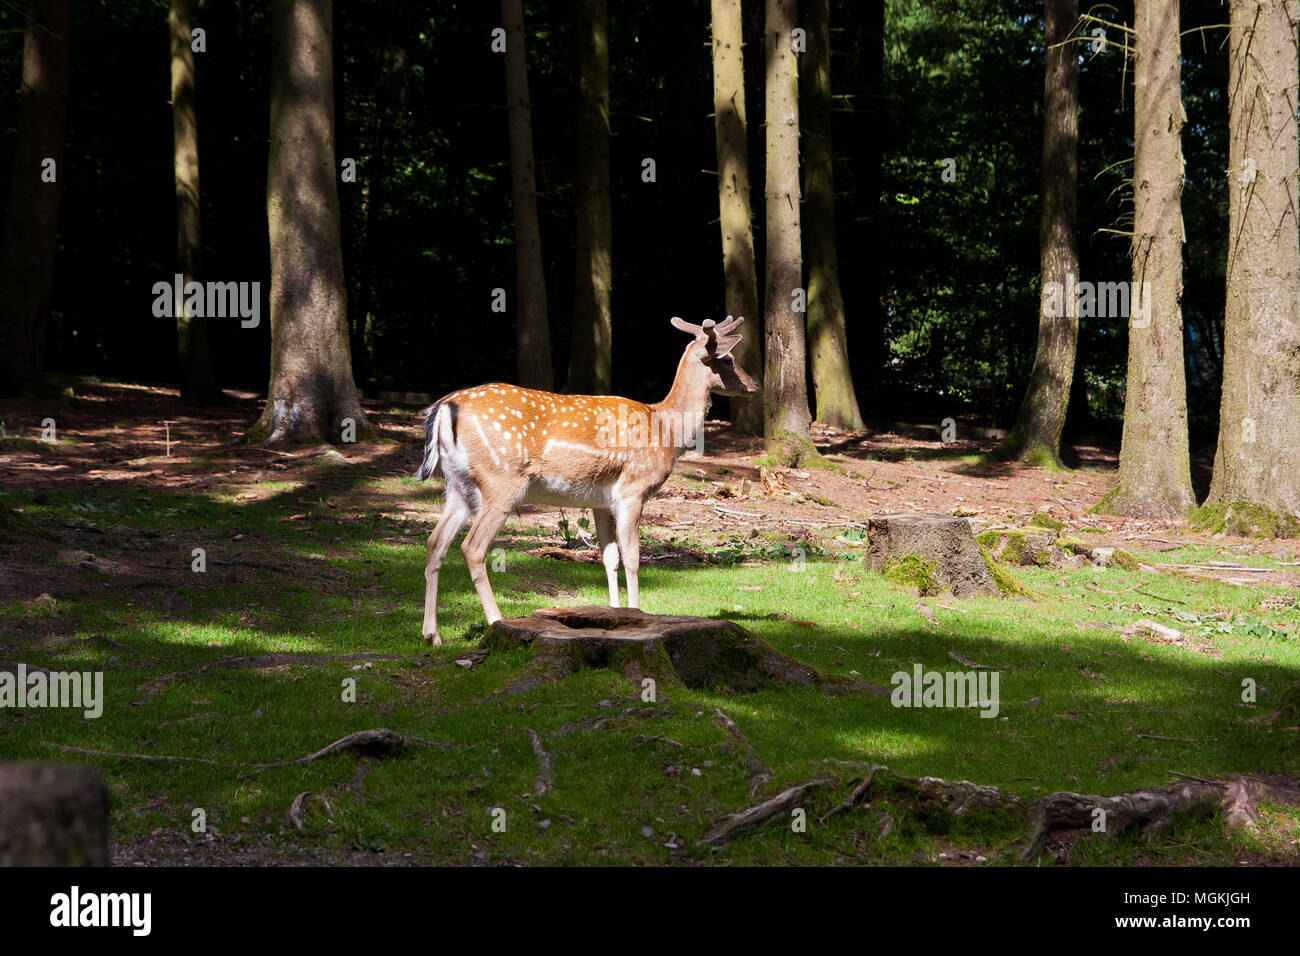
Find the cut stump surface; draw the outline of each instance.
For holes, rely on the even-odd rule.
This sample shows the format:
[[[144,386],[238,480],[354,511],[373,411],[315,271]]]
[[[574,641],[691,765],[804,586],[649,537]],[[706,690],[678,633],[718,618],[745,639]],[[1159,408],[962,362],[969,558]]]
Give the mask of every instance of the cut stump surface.
[[[522,692],[563,677],[584,667],[616,669],[637,682],[648,676],[660,684],[743,693],[781,686],[814,687],[828,694],[862,692],[888,695],[887,689],[860,680],[828,674],[785,655],[761,641],[734,622],[701,617],[648,614],[637,609],[587,606],[537,610],[531,616],[502,619],[487,629],[482,642],[493,650],[531,646],[534,655],[523,675],[505,692]]]

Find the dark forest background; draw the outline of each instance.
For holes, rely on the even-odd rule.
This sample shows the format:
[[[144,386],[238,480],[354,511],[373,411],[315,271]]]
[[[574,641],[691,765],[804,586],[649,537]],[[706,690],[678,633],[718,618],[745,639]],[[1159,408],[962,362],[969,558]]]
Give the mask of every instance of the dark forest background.
[[[852,368],[867,419],[974,411],[1000,427],[1014,417],[1032,363],[1038,316],[1038,222],[1042,120],[1043,4],[1031,0],[894,0],[832,6],[835,178],[839,250]],[[362,391],[443,391],[516,375],[511,315],[491,312],[492,289],[514,290],[513,226],[502,58],[488,49],[500,13],[492,2],[422,4],[343,0],[335,4],[337,156],[358,161],[358,182],[340,184],[353,362]],[[175,272],[176,238],[166,4],[150,0],[75,4],[70,108],[47,363],[50,370],[147,381],[177,381],[176,322],[152,316],[152,285]],[[653,4],[610,3],[611,52],[614,389],[641,399],[666,392],[681,345],[667,317],[723,318],[708,4],[705,0],[661,0]],[[247,331],[234,319],[209,321],[213,366],[220,385],[265,389],[270,342],[266,189],[270,36],[268,5],[258,0],[210,0],[197,5],[208,51],[197,55],[205,279],[262,282],[262,326]],[[1226,61],[1221,32],[1196,30],[1226,19],[1218,0],[1184,0],[1185,315],[1190,419],[1194,445],[1213,441],[1219,403],[1226,233]],[[541,0],[525,4],[538,190],[554,367],[567,368],[574,275],[575,57],[571,3]],[[1104,231],[1131,229],[1132,75],[1118,46],[1080,47],[1079,251],[1082,279],[1129,280],[1128,237]],[[1122,319],[1083,319],[1071,427],[1115,427],[1122,412],[1127,338]],[[22,4],[0,3],[0,183],[10,180],[22,47]],[[746,7],[751,178],[762,184],[761,3]],[[755,241],[762,275],[762,188],[753,190]],[[1131,2],[1093,10],[1116,23],[1132,20]],[[642,182],[642,159],[656,160],[657,182]],[[956,159],[957,182],[941,179],[946,158]]]

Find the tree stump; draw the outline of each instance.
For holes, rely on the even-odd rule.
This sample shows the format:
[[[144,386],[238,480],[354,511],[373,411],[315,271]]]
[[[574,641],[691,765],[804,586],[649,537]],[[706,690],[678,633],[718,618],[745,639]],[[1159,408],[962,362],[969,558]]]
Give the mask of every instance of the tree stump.
[[[711,689],[729,693],[744,693],[780,686],[814,687],[828,694],[863,692],[887,695],[888,689],[862,681],[828,674],[776,651],[734,622],[698,617],[648,614],[638,609],[586,606],[537,610],[531,616],[503,619],[487,628],[482,644],[494,649],[532,648],[533,656],[523,675],[504,691],[516,694],[559,679],[585,667],[615,669],[637,682],[648,676],[661,685]]]
[[[942,514],[886,514],[870,518],[868,528],[870,545],[867,561],[869,567],[882,573],[892,583],[913,587],[922,596],[951,591],[956,598],[963,598],[1002,594],[1004,590],[995,579],[966,519]]]
[[[0,762],[0,866],[107,866],[110,862],[108,843],[108,804],[107,793],[99,769],[86,765],[39,762]]]

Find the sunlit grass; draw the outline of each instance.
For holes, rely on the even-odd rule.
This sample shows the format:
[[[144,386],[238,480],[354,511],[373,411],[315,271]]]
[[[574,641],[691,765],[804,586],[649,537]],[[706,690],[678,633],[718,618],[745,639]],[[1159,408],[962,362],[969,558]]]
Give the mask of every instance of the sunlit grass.
[[[551,737],[568,722],[641,704],[638,687],[615,672],[587,671],[519,696],[490,699],[526,666],[527,653],[495,654],[470,671],[451,662],[475,646],[463,638],[483,616],[458,550],[453,549],[442,572],[440,618],[448,646],[429,652],[420,639],[426,523],[297,504],[292,482],[260,487],[279,502],[207,495],[146,496],[109,490],[89,501],[51,491],[42,504],[14,499],[33,518],[83,516],[122,536],[157,531],[159,554],[176,555],[164,588],[122,590],[101,581],[59,601],[56,631],[20,659],[53,669],[104,670],[108,704],[98,721],[65,710],[0,711],[0,748],[8,759],[51,759],[50,743],[106,751],[204,757],[223,767],[95,757],[112,789],[114,840],[189,837],[193,809],[202,807],[219,838],[264,843],[276,852],[391,854],[415,862],[668,863],[683,857],[739,863],[930,862],[944,846],[977,846],[993,863],[1014,860],[1017,833],[989,822],[929,833],[896,808],[888,836],[871,813],[844,814],[801,835],[776,824],[715,854],[696,845],[714,818],[749,803],[747,770],[710,714],[719,707],[737,722],[782,785],[830,772],[850,778],[838,761],[882,762],[902,772],[992,783],[1030,798],[1059,789],[1108,794],[1171,780],[1170,771],[1203,775],[1300,769],[1295,732],[1246,719],[1269,712],[1300,671],[1300,633],[1290,590],[1115,569],[1015,569],[1039,600],[928,598],[924,603],[867,570],[853,545],[805,541],[802,562],[764,537],[726,544],[715,563],[647,563],[640,574],[646,611],[729,617],[781,651],[820,668],[887,686],[898,671],[992,668],[1000,675],[999,714],[985,719],[978,709],[897,708],[875,696],[826,697],[812,690],[769,690],[743,697],[673,688],[660,695],[661,716]],[[505,545],[505,567],[491,576],[502,610],[512,616],[555,604],[604,603],[603,568],[539,558]],[[1186,853],[1132,842],[1086,845],[1078,862],[1131,862],[1146,853],[1174,862],[1230,861],[1235,852],[1295,853],[1296,812],[1270,809],[1271,828],[1257,837],[1223,837],[1210,822],[1175,831]],[[301,757],[352,731],[382,726],[447,745],[375,762],[349,792],[358,760],[344,755],[297,767],[256,771],[234,765]],[[231,658],[273,655],[394,654],[395,660],[317,662],[258,668],[229,666]],[[284,821],[292,797],[308,789],[330,795],[335,817],[313,816],[301,834]],[[538,731],[555,759],[555,791],[532,797],[537,765],[524,727]],[[1143,617],[1185,632],[1194,650],[1126,630]],[[1172,553],[1140,552],[1151,563],[1205,563],[1214,549],[1191,544]],[[0,618],[22,629],[44,613],[26,602],[7,601]],[[190,571],[190,548],[207,549],[207,576]],[[374,482],[383,494],[409,493],[404,478]],[[507,832],[491,831],[494,808],[506,810]],[[1254,706],[1242,701],[1243,679],[1259,687]],[[266,564],[230,573],[242,556]],[[147,698],[149,682],[180,672]],[[1269,559],[1246,554],[1242,563],[1269,567]],[[356,702],[343,699],[350,679],[356,682]],[[1229,631],[1199,633],[1223,621]]]

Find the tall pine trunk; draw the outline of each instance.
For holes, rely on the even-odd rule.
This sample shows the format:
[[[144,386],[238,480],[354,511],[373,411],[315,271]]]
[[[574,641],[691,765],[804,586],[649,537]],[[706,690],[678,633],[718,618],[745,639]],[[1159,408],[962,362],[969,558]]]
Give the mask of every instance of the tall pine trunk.
[[[766,214],[765,308],[766,354],[764,385],[765,434],[768,455],[782,464],[791,464],[816,453],[812,446],[806,382],[806,365],[803,312],[796,310],[796,290],[802,296],[802,270],[800,214],[798,81],[791,34],[796,25],[796,0],[766,0],[765,46]]]
[[[540,240],[533,153],[531,107],[528,87],[525,38],[521,0],[501,0],[502,23],[506,33],[505,79],[512,176],[512,199],[515,219],[516,261],[515,332],[519,381],[523,386],[551,391],[554,385],[547,311],[547,298]]]
[[[49,310],[56,244],[60,195],[64,174],[64,139],[67,110],[70,21],[68,0],[31,0],[26,17],[16,146],[0,263],[0,394],[14,394],[40,382],[44,369],[45,324]]]
[[[271,265],[271,371],[265,408],[249,439],[266,443],[339,441],[347,438],[346,419],[352,421],[357,439],[368,436],[369,428],[353,378],[348,337],[346,301],[339,228],[339,203],[333,137],[332,0],[272,0],[271,112],[267,199]]]
[[[842,429],[860,429],[864,427],[853,382],[848,355],[846,322],[839,278],[834,202],[830,62],[829,0],[806,0],[807,51],[800,59],[800,109],[804,131],[804,174],[806,209],[803,232],[803,246],[808,272],[807,329],[818,421]]]
[[[721,236],[725,286],[725,307],[727,314],[741,316],[747,320],[742,339],[732,352],[738,362],[761,384],[762,326],[758,305],[758,284],[752,227],[743,54],[742,0],[712,0],[714,107]],[[763,401],[761,392],[748,398],[730,398],[732,426],[750,435],[763,433]]]
[[[1237,507],[1248,524],[1300,534],[1300,355],[1300,239],[1297,228],[1297,129],[1295,92],[1298,70],[1293,0],[1232,0],[1230,7],[1229,62],[1229,232],[1223,380],[1218,443],[1213,479],[1207,503]]]
[[[609,55],[606,0],[579,0],[578,31],[577,198],[576,264],[571,352],[566,390],[571,393],[609,393],[612,384],[611,265]]]
[[[200,281],[202,249],[200,174],[199,167],[195,61],[192,48],[193,0],[170,0],[169,19],[174,147],[174,171],[177,224],[177,271],[183,275],[183,282]],[[199,404],[209,402],[219,395],[211,368],[206,321],[203,317],[190,315],[186,306],[189,297],[181,296],[175,304],[181,396],[184,402]]]
[[[1041,186],[1040,248],[1041,302],[1036,353],[1028,387],[1013,428],[993,453],[994,458],[1023,460],[1042,465],[1060,465],[1060,440],[1068,407],[1078,339],[1078,318],[1072,283],[1078,279],[1078,259],[1075,245],[1078,136],[1078,54],[1071,33],[1078,19],[1078,0],[1045,0],[1046,58]],[[1048,291],[1054,284],[1060,294],[1053,296]]]
[[[1184,517],[1195,504],[1190,475],[1182,317],[1182,247],[1185,239],[1181,207],[1184,167],[1180,134],[1186,118],[1180,97],[1180,0],[1137,0],[1135,10],[1135,155],[1133,181],[1135,228],[1131,252],[1133,284],[1146,305],[1141,315],[1130,297],[1128,370],[1118,484],[1101,503],[1098,510],[1124,516],[1163,519]]]

